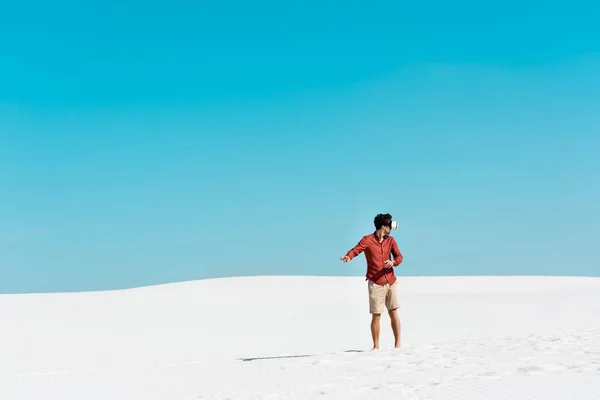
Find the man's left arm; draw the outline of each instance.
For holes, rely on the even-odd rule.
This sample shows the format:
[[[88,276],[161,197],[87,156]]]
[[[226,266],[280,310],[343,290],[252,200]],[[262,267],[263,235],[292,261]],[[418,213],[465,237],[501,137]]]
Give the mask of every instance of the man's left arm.
[[[403,256],[400,251],[397,244],[396,240],[392,236],[393,241],[392,242],[392,246],[391,250],[392,254],[394,257],[393,263],[394,267],[398,266],[403,260]]]

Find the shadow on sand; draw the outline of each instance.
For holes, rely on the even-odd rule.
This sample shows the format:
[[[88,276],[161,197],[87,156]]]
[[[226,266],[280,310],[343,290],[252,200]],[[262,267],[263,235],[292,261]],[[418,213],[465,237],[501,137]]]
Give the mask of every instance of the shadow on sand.
[[[254,358],[245,358],[237,359],[244,362],[261,360],[282,359],[305,358],[318,356],[320,354],[306,354],[302,355],[298,355],[280,356],[253,357]],[[362,350],[345,350],[342,352],[347,353],[359,353],[364,351]],[[332,354],[336,354],[334,353],[329,353]]]

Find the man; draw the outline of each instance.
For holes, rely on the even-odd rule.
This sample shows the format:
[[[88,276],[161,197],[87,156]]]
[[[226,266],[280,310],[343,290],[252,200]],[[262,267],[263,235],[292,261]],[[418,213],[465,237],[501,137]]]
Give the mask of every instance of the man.
[[[368,280],[369,310],[372,315],[371,326],[371,331],[373,342],[373,350],[379,350],[380,319],[385,306],[391,319],[391,324],[395,339],[395,348],[400,348],[400,320],[397,313],[399,306],[399,298],[397,292],[397,283],[394,268],[403,261],[403,257],[394,238],[389,236],[392,229],[392,216],[388,214],[378,214],[374,219],[375,231],[371,234],[364,236],[355,247],[348,251],[341,259],[344,263],[348,262],[364,251],[367,264],[366,280]],[[394,255],[393,261],[389,255]]]

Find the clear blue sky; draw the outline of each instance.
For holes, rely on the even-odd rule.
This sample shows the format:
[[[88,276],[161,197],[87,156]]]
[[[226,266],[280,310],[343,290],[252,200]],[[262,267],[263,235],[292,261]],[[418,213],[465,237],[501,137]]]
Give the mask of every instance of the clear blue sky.
[[[112,289],[203,278],[242,275],[364,275],[364,257],[343,265],[338,259],[372,228],[374,214],[389,211],[401,224],[395,235],[406,258],[398,272],[402,275],[600,275],[600,11],[594,2],[506,1],[493,5],[478,1],[442,2],[267,2],[191,2],[184,6],[165,1],[34,2],[2,3],[0,19],[0,293]]]

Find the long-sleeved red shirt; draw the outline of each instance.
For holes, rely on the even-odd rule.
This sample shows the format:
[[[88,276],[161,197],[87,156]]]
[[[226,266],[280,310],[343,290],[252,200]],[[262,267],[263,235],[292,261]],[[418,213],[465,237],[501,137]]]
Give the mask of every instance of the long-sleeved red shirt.
[[[346,256],[352,259],[364,251],[367,263],[366,280],[370,280],[377,284],[382,285],[386,283],[392,284],[396,282],[396,277],[393,268],[385,268],[383,263],[387,260],[391,260],[391,255],[394,255],[393,263],[394,267],[399,265],[402,261],[403,257],[399,249],[395,238],[391,236],[386,236],[382,242],[380,243],[376,233],[372,233],[361,238],[357,245],[347,252]]]

